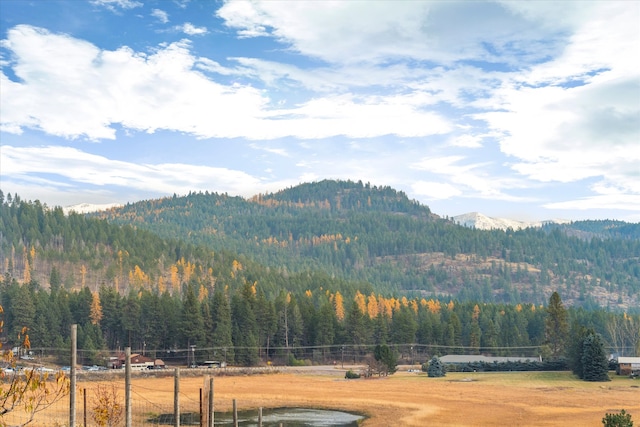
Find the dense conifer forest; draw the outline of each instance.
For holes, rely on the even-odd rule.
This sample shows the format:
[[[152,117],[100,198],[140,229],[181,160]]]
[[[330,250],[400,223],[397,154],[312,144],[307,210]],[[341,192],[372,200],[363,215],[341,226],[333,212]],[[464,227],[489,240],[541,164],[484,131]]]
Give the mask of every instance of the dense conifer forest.
[[[637,351],[639,339],[640,242],[635,238],[636,224],[576,224],[572,229],[589,228],[590,236],[577,236],[562,228],[514,231],[482,231],[459,227],[391,188],[351,182],[322,181],[248,199],[213,193],[192,193],[186,196],[144,201],[92,215],[64,214],[62,209],[0,193],[0,253],[1,265],[0,302],[4,308],[5,340],[13,344],[21,326],[29,327],[32,347],[57,354],[64,361],[71,323],[79,324],[79,343],[85,363],[100,363],[107,351],[127,346],[167,359],[183,357],[195,345],[201,360],[216,358],[243,365],[265,363],[267,359],[294,363],[298,360],[325,361],[365,354],[376,344],[391,344],[404,358],[425,357],[429,354],[468,353],[535,356],[551,354],[545,322],[549,315],[546,305],[552,292],[557,290],[568,307],[570,322],[601,333],[611,351],[629,355]]]

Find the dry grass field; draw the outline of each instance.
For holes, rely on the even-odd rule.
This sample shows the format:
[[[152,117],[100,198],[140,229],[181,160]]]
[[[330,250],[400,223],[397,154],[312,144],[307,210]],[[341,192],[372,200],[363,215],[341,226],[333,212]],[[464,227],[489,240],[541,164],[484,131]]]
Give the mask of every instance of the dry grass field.
[[[640,423],[640,381],[613,375],[613,381],[605,383],[588,383],[574,379],[567,373],[538,372],[476,373],[451,373],[443,378],[428,378],[426,374],[401,371],[387,378],[344,380],[344,370],[329,368],[299,368],[271,374],[228,376],[215,376],[215,411],[231,410],[233,398],[241,410],[262,407],[305,407],[326,408],[358,412],[368,417],[362,424],[366,427],[389,426],[602,426],[601,420],[606,412],[617,412],[623,408],[632,414],[635,423]],[[171,376],[157,378],[148,376],[133,378],[134,401],[142,399],[147,403],[142,411],[134,402],[134,424],[148,415],[148,408],[155,405],[171,408],[174,382]],[[180,390],[181,402],[185,407],[195,408],[204,379],[185,370],[180,382]],[[103,382],[94,380],[79,380],[78,387],[89,390]],[[122,377],[114,381],[121,387]],[[51,413],[46,416],[51,420],[55,415]]]
[[[369,417],[362,426],[586,426],[602,426],[601,420],[606,412],[617,412],[623,407],[640,423],[640,382],[624,378],[616,378],[610,383],[588,383],[573,379],[568,373],[452,373],[443,378],[434,379],[420,373],[399,372],[388,378],[345,380],[340,376],[309,374],[283,374],[249,377],[224,377],[215,379],[216,404],[219,409],[228,408],[232,399],[236,398],[240,407],[300,406],[333,408],[359,412]]]

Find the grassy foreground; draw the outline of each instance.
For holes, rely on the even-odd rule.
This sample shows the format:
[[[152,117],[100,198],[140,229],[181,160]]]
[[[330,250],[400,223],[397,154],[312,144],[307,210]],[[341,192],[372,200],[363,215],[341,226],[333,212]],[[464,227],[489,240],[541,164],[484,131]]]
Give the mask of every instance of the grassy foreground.
[[[640,424],[640,381],[611,375],[613,381],[604,383],[587,383],[574,378],[567,372],[450,373],[444,378],[428,378],[426,374],[401,371],[387,378],[344,380],[344,370],[329,368],[323,370],[311,368],[270,374],[231,376],[216,376],[214,380],[215,411],[231,410],[234,398],[240,410],[262,407],[305,407],[326,408],[356,412],[366,416],[363,427],[389,426],[602,426],[601,420],[607,412],[617,412],[623,408],[631,414],[635,423]],[[132,384],[134,425],[142,425],[150,413],[173,408],[173,377],[134,377]],[[203,376],[186,376],[186,371],[180,382],[180,390],[182,411],[197,410],[199,390],[204,384]],[[78,388],[87,390],[87,395],[104,380],[79,381]],[[123,392],[123,378],[113,378],[121,396]],[[50,420],[58,415],[64,417],[64,406],[61,414],[43,414]]]
[[[451,373],[443,378],[429,378],[424,374],[399,372],[387,378],[348,380],[328,375],[296,374],[234,378],[216,378],[216,403],[219,408],[228,406],[231,399],[236,398],[242,407],[293,406],[323,407],[341,409],[363,413],[369,417],[362,426],[560,426],[602,426],[601,420],[606,412],[617,412],[623,408],[632,415],[635,421],[640,423],[640,382],[614,376],[613,381],[605,383],[588,383],[575,379],[568,373],[537,372],[533,373]]]

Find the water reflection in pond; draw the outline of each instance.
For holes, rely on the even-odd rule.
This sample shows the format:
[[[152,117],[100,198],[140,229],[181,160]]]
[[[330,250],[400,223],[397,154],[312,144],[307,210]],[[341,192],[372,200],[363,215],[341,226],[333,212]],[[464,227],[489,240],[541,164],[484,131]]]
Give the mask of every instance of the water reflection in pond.
[[[276,408],[276,409],[263,409],[262,423],[263,427],[358,427],[358,421],[363,420],[363,416],[340,411],[303,408]],[[242,427],[258,426],[258,410],[242,411],[238,413],[238,425]],[[231,413],[215,413],[214,426],[233,426],[233,418]],[[181,416],[181,425],[199,425],[199,414],[183,414]],[[164,414],[154,419],[148,421],[164,425],[174,425],[173,414]]]

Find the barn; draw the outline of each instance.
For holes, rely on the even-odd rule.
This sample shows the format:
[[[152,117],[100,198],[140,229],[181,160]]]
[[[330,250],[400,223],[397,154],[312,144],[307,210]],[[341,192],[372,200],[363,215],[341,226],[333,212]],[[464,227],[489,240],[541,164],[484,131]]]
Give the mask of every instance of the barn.
[[[617,357],[617,364],[616,371],[618,375],[627,375],[636,374],[636,375],[640,374],[640,357]]]

